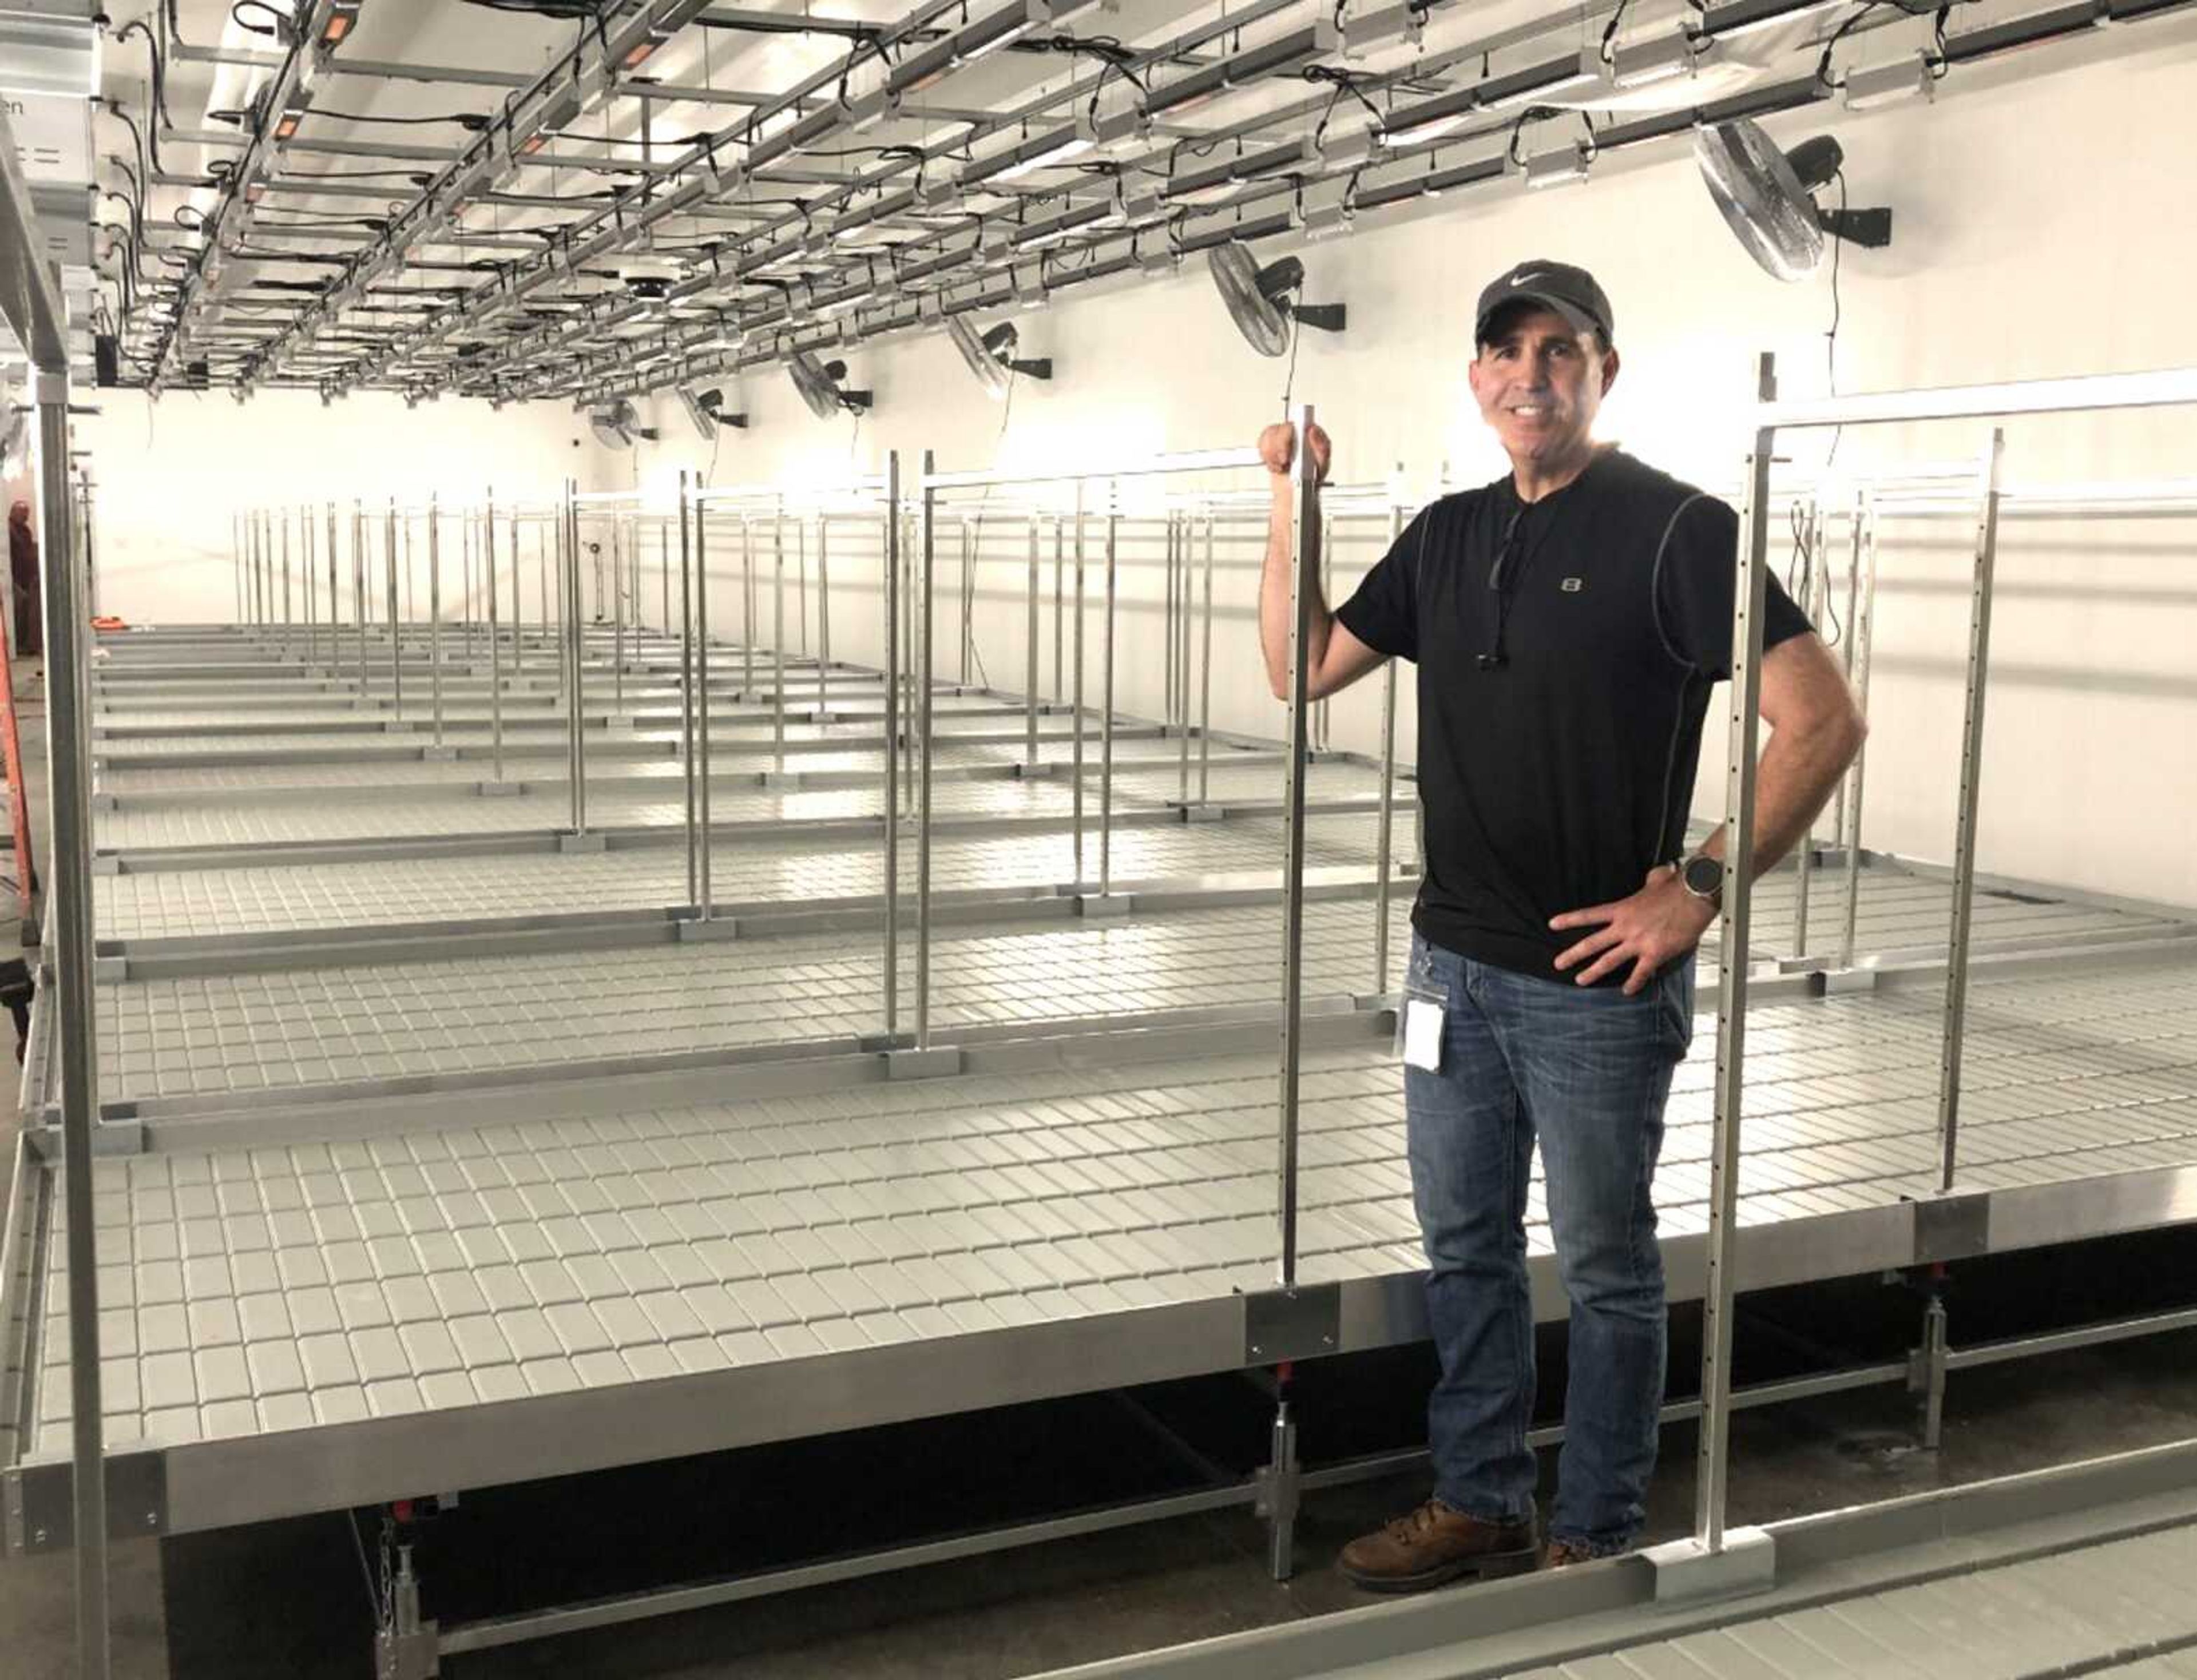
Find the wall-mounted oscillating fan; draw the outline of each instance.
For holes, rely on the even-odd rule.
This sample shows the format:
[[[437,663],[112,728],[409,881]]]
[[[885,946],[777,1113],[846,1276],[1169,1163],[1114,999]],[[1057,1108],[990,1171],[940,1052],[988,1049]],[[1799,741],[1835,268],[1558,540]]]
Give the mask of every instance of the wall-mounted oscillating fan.
[[[748,425],[748,416],[745,412],[728,414],[722,411],[722,391],[714,389],[697,392],[681,385],[675,388],[683,410],[702,439],[713,440],[719,427],[745,429]]]
[[[1782,153],[1759,124],[1741,118],[1705,127],[1696,136],[1696,154],[1706,183],[1725,223],[1759,266],[1778,280],[1797,282],[1813,272],[1823,258],[1826,235],[1871,248],[1885,247],[1892,239],[1892,211],[1887,208],[1828,211],[1817,206],[1813,194],[1836,177],[1843,162],[1843,151],[1832,136],[1818,136]]]
[[[1292,256],[1261,269],[1246,245],[1232,240],[1208,252],[1209,269],[1236,325],[1248,342],[1261,355],[1278,358],[1287,351],[1290,340],[1290,322],[1325,331],[1341,332],[1345,328],[1347,313],[1345,304],[1307,304],[1291,298],[1303,287],[1304,271],[1301,262]]]
[[[591,410],[588,418],[591,429],[598,443],[609,449],[630,449],[636,438],[654,442],[658,435],[654,429],[640,426],[638,412],[630,400],[621,398]]]
[[[797,351],[787,363],[789,374],[809,409],[820,419],[831,419],[843,410],[860,414],[872,406],[872,394],[867,391],[848,391],[838,383],[847,373],[843,362],[820,362],[812,351]]]
[[[980,334],[965,315],[955,315],[946,321],[949,336],[973,374],[994,397],[1003,397],[1010,388],[1011,376],[1018,374],[1039,379],[1051,379],[1054,366],[1049,357],[1020,361],[1014,356],[1018,345],[1018,331],[1012,322],[1002,322]]]

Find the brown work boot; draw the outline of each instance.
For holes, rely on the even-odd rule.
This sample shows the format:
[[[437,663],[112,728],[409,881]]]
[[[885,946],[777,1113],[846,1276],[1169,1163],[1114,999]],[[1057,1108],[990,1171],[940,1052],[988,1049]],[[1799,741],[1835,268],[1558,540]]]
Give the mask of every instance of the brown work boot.
[[[1531,1516],[1510,1522],[1490,1522],[1454,1510],[1431,1498],[1415,1510],[1348,1544],[1338,1555],[1337,1568],[1353,1584],[1371,1591],[1408,1592],[1427,1589],[1465,1577],[1492,1579],[1532,1570],[1536,1561],[1536,1529]]]
[[[1604,1554],[1597,1554],[1576,1543],[1556,1539],[1546,1542],[1540,1553],[1539,1567],[1544,1570],[1554,1570],[1576,1564],[1595,1561]]]

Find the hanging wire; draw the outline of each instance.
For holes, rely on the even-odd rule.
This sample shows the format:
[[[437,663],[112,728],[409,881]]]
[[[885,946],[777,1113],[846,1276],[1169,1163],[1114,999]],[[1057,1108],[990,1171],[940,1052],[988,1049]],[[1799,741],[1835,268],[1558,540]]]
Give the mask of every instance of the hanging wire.
[[[1840,286],[1840,264],[1843,240],[1834,235],[1831,253],[1831,275],[1832,316],[1829,328],[1825,332],[1828,395],[1835,397],[1837,394],[1836,350],[1842,315]],[[1844,430],[1842,424],[1834,428],[1825,461],[1826,470],[1835,462]],[[1847,207],[1847,187],[1842,169],[1834,174],[1839,192],[1840,211],[1842,217]]]

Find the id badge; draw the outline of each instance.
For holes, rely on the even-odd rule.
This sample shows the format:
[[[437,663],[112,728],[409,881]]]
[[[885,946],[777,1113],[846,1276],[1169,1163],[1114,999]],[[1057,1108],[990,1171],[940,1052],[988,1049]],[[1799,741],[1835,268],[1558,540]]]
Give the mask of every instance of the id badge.
[[[1448,997],[1446,991],[1419,982],[1407,982],[1400,992],[1396,1030],[1396,1049],[1406,1066],[1435,1073],[1440,1073]]]

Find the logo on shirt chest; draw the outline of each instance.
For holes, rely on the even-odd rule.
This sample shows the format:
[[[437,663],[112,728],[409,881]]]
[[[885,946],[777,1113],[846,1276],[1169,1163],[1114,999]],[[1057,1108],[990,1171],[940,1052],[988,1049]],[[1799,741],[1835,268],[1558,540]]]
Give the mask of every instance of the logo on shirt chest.
[[[1578,576],[1567,576],[1561,580],[1560,588],[1562,592],[1569,594],[1575,594],[1582,592],[1585,585],[1585,578]]]

